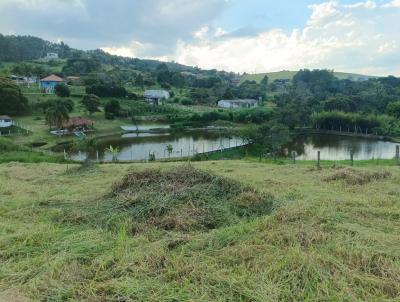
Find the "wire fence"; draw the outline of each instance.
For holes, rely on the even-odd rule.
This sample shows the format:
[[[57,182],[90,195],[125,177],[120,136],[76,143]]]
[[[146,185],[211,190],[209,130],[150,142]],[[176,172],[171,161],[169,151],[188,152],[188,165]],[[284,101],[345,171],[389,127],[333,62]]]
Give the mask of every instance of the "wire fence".
[[[12,127],[2,128],[0,128],[0,136],[10,136],[29,135],[32,131],[33,133],[33,128],[27,126],[21,123],[16,122],[14,121],[12,125]]]

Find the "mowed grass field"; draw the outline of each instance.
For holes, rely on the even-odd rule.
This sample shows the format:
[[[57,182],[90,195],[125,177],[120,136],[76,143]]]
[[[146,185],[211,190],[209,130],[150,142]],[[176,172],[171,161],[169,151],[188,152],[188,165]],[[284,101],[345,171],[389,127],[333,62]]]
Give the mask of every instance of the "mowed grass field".
[[[203,190],[205,196],[219,196],[219,186],[249,186],[273,201],[271,210],[267,213],[250,215],[207,228],[187,227],[207,210],[208,202],[199,207],[195,200],[205,197],[198,193],[191,195],[193,207],[174,214],[173,224],[160,226],[152,215],[165,218],[169,210],[163,198],[183,186],[174,175],[171,179],[172,185],[168,186],[168,170],[187,163],[111,164],[82,168],[76,165],[7,163],[0,166],[0,301],[400,301],[400,167],[391,166],[345,168],[338,166],[326,166],[319,170],[312,165],[280,165],[243,161],[192,162],[193,167],[225,178],[203,178],[210,180],[209,191]],[[139,173],[149,169],[160,169],[166,173],[162,191],[147,192],[139,187],[131,186],[124,187],[124,195],[112,195],[121,186],[112,186],[131,171],[131,178],[151,188],[152,174]],[[250,208],[256,201],[256,194],[246,189],[247,198],[241,199],[241,206]],[[226,210],[217,200],[209,200],[212,204]],[[147,214],[148,221],[141,220],[142,214]],[[145,203],[151,200],[151,209]],[[176,199],[183,197],[177,193]]]

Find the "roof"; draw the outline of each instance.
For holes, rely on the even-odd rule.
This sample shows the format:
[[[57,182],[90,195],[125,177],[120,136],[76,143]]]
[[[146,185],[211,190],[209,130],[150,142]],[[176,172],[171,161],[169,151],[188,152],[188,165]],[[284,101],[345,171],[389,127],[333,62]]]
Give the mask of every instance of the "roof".
[[[254,104],[258,103],[258,101],[253,99],[237,99],[235,100],[222,100],[219,102],[227,102],[233,104]]]
[[[61,78],[53,74],[51,75],[46,77],[40,80],[42,82],[61,82],[65,81]]]
[[[144,94],[144,97],[147,98],[152,98],[156,99],[169,98],[170,96],[169,92],[164,90],[146,90]]]
[[[91,120],[80,117],[71,117],[68,122],[67,125],[67,127],[79,126],[83,126],[92,125],[95,123]]]
[[[10,119],[12,118],[7,115],[0,115],[0,120],[12,120]]]

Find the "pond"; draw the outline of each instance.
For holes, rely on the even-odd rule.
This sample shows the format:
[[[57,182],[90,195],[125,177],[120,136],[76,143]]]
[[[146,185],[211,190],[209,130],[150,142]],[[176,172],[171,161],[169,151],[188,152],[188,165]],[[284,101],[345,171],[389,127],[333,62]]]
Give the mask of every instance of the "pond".
[[[396,143],[386,141],[382,141],[370,138],[344,136],[321,134],[315,134],[311,135],[301,135],[296,137],[287,147],[290,155],[292,151],[297,151],[297,159],[302,160],[317,160],[317,151],[321,151],[321,160],[349,160],[352,151],[354,155],[354,160],[387,159],[394,159],[396,152]]]
[[[192,156],[196,154],[226,149],[232,147],[243,145],[243,141],[237,137],[231,137],[224,135],[217,131],[207,131],[203,130],[201,131],[156,133],[127,133],[122,135],[106,137],[97,141],[96,151],[91,153],[76,151],[67,151],[69,158],[80,161],[85,160],[87,156],[96,161],[98,152],[99,160],[106,161],[111,161],[113,156],[107,149],[111,146],[119,149],[117,159],[121,161],[140,160],[149,160],[149,154],[154,154],[156,159],[163,159],[171,157],[183,157]],[[170,155],[167,150],[167,145],[172,145],[172,152]]]
[[[164,124],[142,124],[138,126],[140,133],[131,133],[103,138],[97,141],[97,151],[89,153],[82,151],[67,150],[69,158],[80,161],[85,160],[88,156],[94,160],[98,159],[102,161],[111,161],[113,156],[107,149],[111,146],[118,149],[118,160],[122,161],[139,160],[149,160],[149,154],[154,154],[156,159],[174,158],[192,156],[199,153],[204,153],[244,145],[243,140],[238,137],[230,137],[220,131],[201,130],[184,132],[168,131],[169,126]],[[396,143],[369,138],[332,135],[326,134],[313,134],[311,135],[300,135],[296,137],[286,147],[289,155],[292,151],[296,151],[298,160],[317,160],[317,151],[321,151],[321,160],[349,160],[352,151],[354,155],[354,160],[385,159],[391,159],[395,157]],[[167,145],[172,145],[172,153],[168,154]],[[158,128],[159,132],[150,131]],[[57,151],[63,151],[60,147]]]

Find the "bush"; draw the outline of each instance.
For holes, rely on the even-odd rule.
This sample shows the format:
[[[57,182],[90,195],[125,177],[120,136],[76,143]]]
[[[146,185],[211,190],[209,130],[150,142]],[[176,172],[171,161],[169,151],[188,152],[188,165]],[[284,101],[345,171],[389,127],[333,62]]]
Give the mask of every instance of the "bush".
[[[167,83],[163,82],[165,83],[161,83],[161,88],[169,90],[170,88],[171,90],[171,85]]]
[[[23,114],[28,112],[29,110],[28,100],[23,96],[19,87],[10,80],[5,78],[0,78],[0,111],[2,114],[17,115]]]
[[[104,107],[106,120],[107,119],[114,119],[115,116],[119,116],[119,115],[121,108],[120,104],[118,100],[109,100]]]
[[[128,92],[127,94],[127,98],[131,100],[136,100],[138,99],[138,95],[137,94],[132,92]]]
[[[126,97],[128,93],[126,89],[125,88],[121,86],[117,86],[102,84],[97,84],[90,86],[86,87],[86,93],[88,94],[92,94],[96,95],[100,97]]]
[[[64,84],[59,84],[55,86],[55,94],[60,97],[69,97],[71,93],[70,94],[70,90],[68,86]]]
[[[181,99],[180,102],[182,105],[189,106],[194,104],[194,102],[189,98],[185,97]]]
[[[100,111],[99,109],[100,103],[101,105],[100,99],[98,96],[91,94],[87,95],[85,95],[81,101],[82,104],[89,113],[92,114]]]

